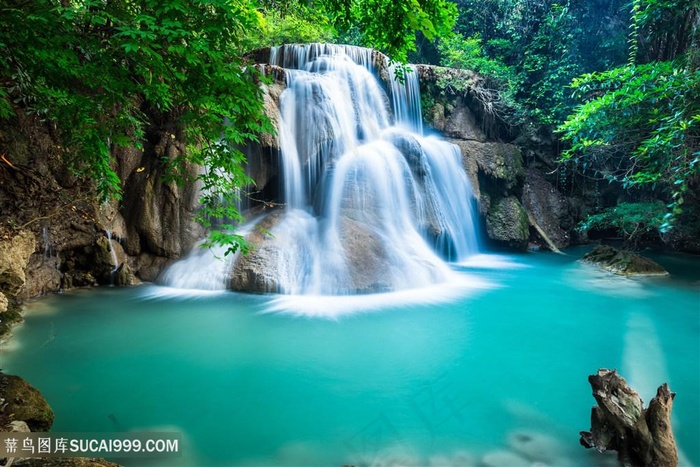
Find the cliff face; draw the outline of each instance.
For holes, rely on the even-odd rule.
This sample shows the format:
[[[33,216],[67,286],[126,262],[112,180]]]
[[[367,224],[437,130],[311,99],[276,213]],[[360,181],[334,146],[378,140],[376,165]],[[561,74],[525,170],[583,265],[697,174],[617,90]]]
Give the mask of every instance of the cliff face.
[[[123,195],[122,200],[100,203],[92,183],[75,175],[65,166],[65,160],[71,156],[55,140],[52,125],[25,114],[18,108],[16,117],[0,129],[0,282],[0,327],[20,318],[16,313],[16,306],[20,301],[69,288],[105,284],[128,285],[143,280],[153,280],[168,261],[187,252],[204,233],[193,220],[197,199],[197,189],[193,186],[178,186],[174,183],[164,181],[165,165],[162,161],[179,156],[183,149],[177,138],[167,127],[149,128],[143,150],[115,151],[116,169],[122,181]]]
[[[563,248],[569,245],[574,224],[569,201],[547,180],[539,169],[526,167],[523,152],[532,152],[530,141],[518,134],[517,128],[510,127],[495,114],[488,99],[489,94],[483,91],[483,78],[470,72],[423,65],[419,65],[418,70],[424,106],[423,115],[426,122],[431,128],[442,133],[461,149],[465,169],[470,177],[477,198],[484,229],[492,245],[523,250],[530,244],[552,248]],[[460,83],[460,90],[443,84],[450,81]]]

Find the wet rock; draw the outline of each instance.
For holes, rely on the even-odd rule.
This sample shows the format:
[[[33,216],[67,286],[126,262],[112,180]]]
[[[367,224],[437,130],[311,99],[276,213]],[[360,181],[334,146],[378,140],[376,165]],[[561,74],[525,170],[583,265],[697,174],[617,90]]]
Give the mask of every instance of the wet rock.
[[[17,376],[0,374],[0,398],[4,399],[6,404],[4,411],[7,414],[14,414],[13,419],[24,421],[32,431],[49,431],[54,421],[54,415],[53,411],[39,391],[24,380]]]
[[[203,229],[194,222],[194,213],[198,207],[198,183],[191,183],[180,186],[167,179],[167,164],[162,161],[173,161],[182,156],[186,150],[176,133],[175,124],[172,128],[161,129],[158,133],[149,135],[154,143],[146,147],[138,164],[131,163],[128,167],[134,167],[125,180],[122,214],[127,227],[125,246],[126,253],[135,256],[145,252],[168,258],[176,258],[188,251],[203,234]],[[184,175],[195,179],[200,171],[200,167],[189,163]]]
[[[28,299],[60,291],[62,276],[59,270],[60,266],[60,259],[55,257],[47,258],[43,254],[36,253],[30,258],[26,273],[26,281],[25,286],[19,295],[23,299]]]
[[[350,282],[350,289],[356,293],[373,293],[386,291],[391,289],[391,280],[384,275],[387,273],[386,266],[388,259],[380,238],[365,224],[344,217],[341,222],[341,241],[344,246],[346,255],[348,259],[348,270]]]
[[[598,245],[591,251],[582,257],[581,261],[595,265],[603,269],[616,274],[624,276],[661,276],[670,274],[661,265],[650,259],[627,250],[620,250],[610,246],[604,245]]]
[[[289,238],[283,233],[277,234],[275,228],[281,222],[303,222],[304,219],[283,218],[283,212],[279,211],[267,216],[246,239],[253,245],[252,251],[245,255],[240,255],[234,264],[231,273],[230,288],[234,290],[261,293],[275,293],[284,291],[284,277],[304,272],[279,269],[281,264],[286,268],[303,265],[289,255],[304,256],[298,239]],[[390,273],[386,267],[387,255],[380,239],[367,224],[359,220],[344,216],[340,220],[338,236],[344,251],[345,273],[342,278],[328,277],[325,285],[338,288],[345,293],[373,293],[391,290],[392,279],[386,275]]]
[[[124,261],[117,269],[114,273],[113,278],[113,285],[118,286],[126,286],[135,285],[140,282],[128,264]]]
[[[463,164],[478,198],[483,194],[493,197],[501,197],[511,195],[519,196],[522,190],[522,186],[525,179],[521,153],[518,147],[510,144],[491,142],[486,142],[450,140],[460,148],[463,159]]]
[[[36,246],[36,242],[33,234],[28,231],[22,231],[8,240],[0,240],[0,289],[11,295],[17,294],[24,285],[26,281],[25,271],[30,257],[34,251]]]
[[[281,219],[282,213],[278,211],[267,216],[259,225],[246,239],[254,248],[246,255],[240,255],[234,264],[231,275],[230,286],[232,290],[253,292],[257,293],[278,292],[280,288],[278,270],[279,258],[282,253],[282,246],[278,238],[267,234]]]
[[[527,249],[529,234],[529,220],[526,212],[516,197],[512,196],[499,200],[491,206],[486,216],[486,228],[489,238],[501,244],[523,251]]]
[[[143,252],[138,256],[134,262],[134,267],[130,269],[137,271],[140,279],[144,281],[154,281],[169,262],[168,258],[160,256],[147,252]]]
[[[569,232],[573,226],[573,219],[569,212],[569,206],[565,197],[550,183],[546,180],[538,170],[528,169],[525,172],[522,201],[524,207],[533,217],[539,226],[558,249],[568,247],[570,243]]]

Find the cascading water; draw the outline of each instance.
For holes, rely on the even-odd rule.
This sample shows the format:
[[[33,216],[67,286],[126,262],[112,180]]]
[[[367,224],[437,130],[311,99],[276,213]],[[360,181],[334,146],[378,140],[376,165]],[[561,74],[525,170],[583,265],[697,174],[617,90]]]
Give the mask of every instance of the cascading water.
[[[391,80],[385,89],[380,82],[378,64],[393,75],[394,71],[384,57],[370,50],[355,47],[314,44],[272,48],[270,64],[285,67],[287,87],[280,96],[278,126],[283,213],[274,213],[275,221],[264,225],[272,235],[255,248],[252,259],[242,259],[233,265],[232,277],[254,278],[265,283],[253,290],[273,291],[285,294],[338,295],[406,290],[449,281],[455,275],[444,259],[462,260],[478,251],[471,190],[458,147],[436,137],[423,135],[417,72],[409,72],[403,81]],[[181,280],[166,280],[177,287]]]
[[[435,137],[423,137],[416,71],[408,73],[403,82],[392,80],[391,93],[394,124],[388,111],[386,94],[377,79],[370,50],[344,46],[287,46],[272,51],[271,63],[286,65],[288,87],[281,96],[279,120],[286,214],[273,235],[294,239],[293,244],[280,257],[280,291],[293,294],[337,294],[407,289],[445,281],[451,271],[431,247],[430,242],[452,259],[461,259],[476,252],[477,244],[470,204],[472,199],[468,180],[461,165],[461,157],[457,147]],[[362,239],[362,244],[354,245],[353,237]],[[352,248],[366,248],[372,251],[358,252]]]

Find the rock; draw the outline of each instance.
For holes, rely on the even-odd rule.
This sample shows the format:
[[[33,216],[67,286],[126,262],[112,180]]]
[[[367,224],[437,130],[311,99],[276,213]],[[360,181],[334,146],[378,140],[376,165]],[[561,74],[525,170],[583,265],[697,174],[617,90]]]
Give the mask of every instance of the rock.
[[[603,269],[616,274],[624,276],[662,276],[670,274],[663,267],[651,259],[643,257],[627,250],[621,250],[605,245],[597,245],[594,249],[582,257],[581,261],[595,265]]]
[[[304,252],[298,252],[298,242],[286,235],[280,222],[304,222],[304,219],[283,218],[283,212],[277,211],[267,216],[247,239],[253,246],[252,251],[245,255],[240,255],[234,264],[231,273],[230,288],[234,290],[261,293],[275,293],[285,291],[285,277],[294,275],[300,272],[279,269],[281,264],[289,267],[300,266],[294,258],[285,258],[285,255],[303,256]],[[336,287],[343,293],[363,294],[381,292],[391,289],[392,279],[386,275],[390,273],[386,268],[387,256],[380,239],[365,222],[345,216],[341,216],[339,230],[339,239],[343,246],[346,269],[342,278],[328,277],[326,285],[332,288]],[[274,228],[278,226],[282,227],[281,232]],[[348,209],[348,214],[357,213]],[[272,231],[272,235],[265,234]]]
[[[56,292],[60,290],[62,279],[62,275],[59,270],[60,266],[60,259],[56,257],[46,258],[43,254],[35,253],[30,258],[26,273],[26,283],[20,294],[20,298],[25,299],[29,299]]]
[[[136,268],[132,268],[141,280],[150,282],[155,281],[160,273],[166,266],[169,262],[168,258],[151,254],[153,253],[143,252],[136,259],[135,264]]]
[[[512,432],[508,437],[508,446],[515,452],[533,462],[539,462],[549,466],[564,465],[568,463],[563,462],[564,456],[564,450],[562,444],[555,438],[546,434],[537,432],[521,431]]]
[[[349,286],[351,293],[372,293],[383,292],[391,289],[391,279],[386,277],[387,254],[380,239],[366,224],[344,217],[341,221],[341,230],[340,237],[348,260]]]
[[[511,196],[499,200],[491,206],[486,217],[486,228],[489,238],[501,244],[524,251],[527,249],[529,234],[529,220],[526,212],[516,197]]]
[[[532,216],[535,221],[557,248],[564,248],[570,245],[570,237],[569,232],[573,226],[573,219],[569,212],[569,206],[565,197],[551,184],[546,181],[539,170],[527,169],[525,173],[525,179],[523,188],[522,203],[525,208]]]
[[[6,292],[10,295],[16,295],[24,285],[26,280],[25,270],[28,264],[29,259],[37,245],[33,233],[26,231],[22,231],[9,240],[4,240],[0,241],[0,289]]]
[[[105,236],[101,236],[96,240],[93,266],[94,274],[98,275],[102,283],[108,284],[113,280],[113,275],[120,267],[126,263],[126,255],[120,243],[113,239],[109,239]]]
[[[4,293],[0,292],[0,313],[5,313],[8,309],[8,305],[9,303],[7,298]]]
[[[101,458],[69,457],[40,457],[36,458],[25,458],[15,461],[12,465],[15,467],[120,467],[120,464],[114,463]]]
[[[203,234],[203,229],[194,222],[194,213],[198,207],[199,183],[189,183],[179,187],[174,181],[167,181],[167,161],[173,161],[183,155],[185,151],[184,145],[178,138],[176,129],[160,129],[158,133],[149,135],[156,143],[143,153],[138,164],[129,164],[130,167],[136,166],[129,174],[124,182],[122,214],[127,227],[125,249],[129,255],[136,256],[143,252],[147,252],[168,258],[176,258],[188,251]],[[188,164],[183,175],[194,179],[200,174],[200,168],[192,164]]]
[[[8,431],[15,432],[22,432],[26,433],[31,431],[29,427],[25,421],[15,420],[10,423],[10,430]]]
[[[135,285],[139,283],[139,282],[135,275],[128,264],[125,262],[123,262],[114,273],[113,281],[113,285],[118,286],[124,286]]]
[[[7,404],[4,410],[6,414],[14,414],[13,419],[24,421],[32,431],[49,431],[54,421],[54,415],[53,411],[39,391],[33,387],[19,376],[0,374],[0,398],[4,399]]]
[[[254,248],[246,255],[240,255],[233,265],[229,287],[233,290],[259,293],[280,292],[279,275],[279,258],[282,253],[280,241],[277,237],[268,235],[264,232],[268,232],[280,221],[283,214],[280,210],[269,214],[246,239]]]
[[[491,142],[486,143],[473,141],[450,140],[460,148],[463,159],[463,164],[478,198],[484,193],[492,197],[499,197],[511,195],[520,196],[525,178],[525,172],[523,168],[522,156],[518,147],[510,144]]]

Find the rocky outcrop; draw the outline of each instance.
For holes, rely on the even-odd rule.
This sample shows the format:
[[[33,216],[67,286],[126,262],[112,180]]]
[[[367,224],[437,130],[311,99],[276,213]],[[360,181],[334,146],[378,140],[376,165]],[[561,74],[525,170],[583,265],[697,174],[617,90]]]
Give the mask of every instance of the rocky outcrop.
[[[12,421],[17,420],[24,421],[32,431],[49,431],[54,421],[54,415],[53,411],[40,392],[20,377],[12,375],[0,374],[0,398],[4,400],[5,405],[3,411],[8,417],[12,415]]]
[[[481,214],[485,219],[486,233],[494,245],[521,250],[527,249],[529,234],[528,216],[520,201],[525,175],[520,150],[515,146],[507,143],[450,140],[460,148],[463,158],[463,164],[472,184]]]
[[[581,261],[595,265],[615,274],[626,276],[659,276],[668,275],[668,273],[662,266],[650,259],[641,256],[626,250],[621,250],[605,245],[598,245],[591,251],[582,257]]]
[[[546,237],[559,249],[569,246],[571,240],[569,232],[574,226],[574,222],[567,199],[550,183],[544,177],[540,171],[528,167],[525,172],[525,178],[522,198],[523,206],[530,215],[534,218]]]
[[[10,295],[16,295],[22,288],[25,284],[26,280],[25,270],[26,270],[30,257],[34,251],[36,244],[34,236],[31,232],[25,230],[18,233],[10,238],[6,239],[0,240],[0,291],[6,292]]]
[[[514,249],[523,250],[527,247],[529,235],[529,223],[527,213],[515,196],[507,196],[509,197],[499,199],[491,205],[486,215],[486,230],[488,235],[491,239]]]
[[[252,245],[252,249],[248,254],[240,255],[234,264],[231,272],[230,287],[233,290],[261,293],[276,292],[280,291],[279,275],[279,259],[283,249],[279,239],[269,233],[281,219],[282,213],[278,211],[268,215],[246,239]]]

